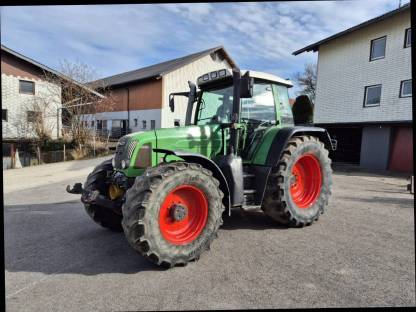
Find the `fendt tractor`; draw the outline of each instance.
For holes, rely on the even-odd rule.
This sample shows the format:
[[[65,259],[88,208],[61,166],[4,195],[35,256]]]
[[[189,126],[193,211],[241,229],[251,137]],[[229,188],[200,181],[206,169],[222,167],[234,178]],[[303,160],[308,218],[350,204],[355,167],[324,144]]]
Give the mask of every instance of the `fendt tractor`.
[[[291,82],[270,74],[251,71],[243,71],[235,68],[231,71],[226,69],[210,72],[199,77],[196,84],[189,82],[189,91],[169,94],[169,108],[174,113],[176,97],[187,97],[185,126],[132,133],[120,138],[114,157],[98,165],[89,175],[84,185],[76,183],[72,189],[68,185],[67,192],[80,194],[87,213],[95,222],[106,228],[123,231],[130,245],[142,255],[156,264],[168,267],[186,265],[189,261],[198,259],[203,251],[208,250],[225,217],[229,217],[235,208],[246,210],[262,210],[265,215],[286,226],[301,227],[309,225],[318,219],[323,212],[331,193],[332,173],[328,151],[335,148],[335,142],[324,129],[307,125],[294,125],[292,112],[288,99],[288,88],[292,86]]]

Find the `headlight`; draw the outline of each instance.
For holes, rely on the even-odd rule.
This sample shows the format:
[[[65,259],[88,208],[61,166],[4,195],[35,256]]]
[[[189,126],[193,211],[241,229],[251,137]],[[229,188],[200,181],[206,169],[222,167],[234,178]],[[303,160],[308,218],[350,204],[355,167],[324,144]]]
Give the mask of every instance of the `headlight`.
[[[115,157],[113,157],[112,160],[112,165],[114,169],[115,167]]]
[[[127,166],[126,160],[123,159],[121,162],[122,169],[125,169]]]
[[[151,144],[144,144],[139,150],[136,157],[135,164],[135,168],[146,168],[151,166],[151,153],[152,149]]]

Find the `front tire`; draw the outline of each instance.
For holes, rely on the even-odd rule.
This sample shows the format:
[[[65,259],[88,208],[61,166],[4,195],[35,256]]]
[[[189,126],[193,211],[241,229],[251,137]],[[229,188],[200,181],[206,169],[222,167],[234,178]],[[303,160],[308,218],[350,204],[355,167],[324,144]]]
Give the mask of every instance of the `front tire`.
[[[273,168],[267,185],[262,207],[264,213],[276,221],[285,225],[302,227],[318,220],[319,216],[323,213],[331,193],[332,181],[332,176],[331,161],[328,156],[328,152],[318,138],[311,136],[306,135],[291,138],[282,154],[281,158],[277,166]]]
[[[152,168],[148,168],[142,176],[137,177],[134,184],[126,193],[126,200],[122,207],[123,213],[122,225],[129,244],[139,253],[154,263],[167,267],[178,265],[185,265],[193,259],[198,259],[203,251],[209,249],[211,242],[217,235],[218,228],[222,223],[222,214],[225,208],[222,202],[223,193],[219,190],[219,181],[212,176],[212,172],[195,163],[174,162],[163,164]]]
[[[122,230],[121,224],[122,216],[112,211],[107,208],[96,205],[88,204],[84,204],[85,209],[87,213],[91,218],[95,222],[103,227],[116,231],[121,232]],[[111,159],[101,163],[101,164],[95,167],[93,171],[89,174],[85,183],[84,184],[84,189],[91,192],[95,190],[98,190],[100,194],[108,197],[108,185],[106,184],[107,174],[108,171],[113,171],[113,168]]]

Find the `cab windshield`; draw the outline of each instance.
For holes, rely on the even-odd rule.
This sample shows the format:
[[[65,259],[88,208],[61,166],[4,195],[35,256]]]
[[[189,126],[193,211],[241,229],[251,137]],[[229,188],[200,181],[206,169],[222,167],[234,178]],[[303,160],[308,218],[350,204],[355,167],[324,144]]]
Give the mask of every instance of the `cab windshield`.
[[[231,122],[231,116],[233,101],[233,85],[228,86],[223,86],[203,91],[199,99],[198,111],[196,117],[196,124],[200,125],[216,123],[227,123]],[[241,99],[241,121],[246,122],[260,123],[265,122],[274,122],[276,119],[276,115],[272,87],[270,83],[255,82],[254,85],[252,98],[245,98]]]

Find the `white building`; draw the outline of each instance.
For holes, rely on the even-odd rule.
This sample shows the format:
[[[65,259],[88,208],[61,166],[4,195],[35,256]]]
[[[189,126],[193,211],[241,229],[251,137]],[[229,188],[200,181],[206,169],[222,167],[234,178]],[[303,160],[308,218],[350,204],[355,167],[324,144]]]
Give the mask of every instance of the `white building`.
[[[1,45],[1,89],[2,111],[2,128],[3,168],[9,168],[13,165],[11,160],[15,155],[16,147],[22,154],[22,148],[28,147],[28,143],[38,139],[38,134],[35,130],[36,125],[42,124],[45,131],[53,140],[61,136],[62,122],[62,88],[75,85],[92,93],[95,97],[104,98],[104,96],[69,78],[56,71],[25,56],[9,48]]]
[[[314,123],[327,128],[330,133],[338,139],[338,150],[333,156],[335,160],[358,163],[364,168],[383,169],[413,172],[412,107],[411,39],[410,3],[401,7],[294,52],[294,55],[307,51],[319,51],[317,70],[317,85],[314,116]]]
[[[188,81],[196,82],[197,78],[205,73],[223,68],[231,68],[235,66],[234,62],[222,46],[214,48],[143,68],[101,79],[92,83],[105,86],[111,90],[111,95],[115,100],[116,104],[109,110],[86,117],[90,120],[90,126],[97,127],[98,131],[105,129],[116,134],[126,134],[128,127],[131,132],[142,131],[160,128],[173,127],[175,121],[184,126],[186,109],[186,99],[179,97],[175,98],[175,113],[171,112],[169,106],[169,94],[174,92],[189,91]]]
[[[36,134],[33,129],[36,118],[41,118],[52,139],[55,139],[61,136],[62,122],[61,114],[62,104],[62,85],[60,82],[64,80],[68,82],[72,85],[76,85],[80,88],[84,88],[98,97],[103,99],[103,96],[66,76],[15,51],[2,45],[1,50],[1,85],[2,107],[2,137],[3,141],[29,140],[36,139]],[[50,77],[53,79],[46,79]]]
[[[36,137],[33,128],[35,118],[42,118],[47,127],[50,131],[50,135],[55,138],[59,135],[58,130],[61,126],[61,122],[57,116],[57,112],[61,105],[61,90],[59,85],[46,81],[44,77],[44,68],[11,50],[3,46],[1,48],[1,72],[2,114],[2,140],[25,139],[32,139]],[[41,112],[36,111],[36,107],[46,108]],[[42,102],[48,102],[44,106]]]

